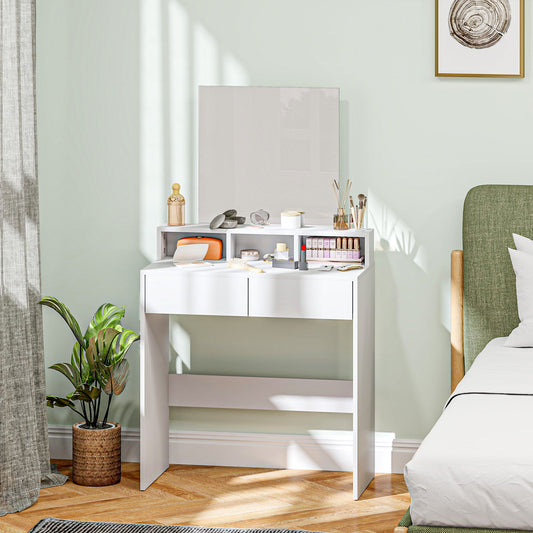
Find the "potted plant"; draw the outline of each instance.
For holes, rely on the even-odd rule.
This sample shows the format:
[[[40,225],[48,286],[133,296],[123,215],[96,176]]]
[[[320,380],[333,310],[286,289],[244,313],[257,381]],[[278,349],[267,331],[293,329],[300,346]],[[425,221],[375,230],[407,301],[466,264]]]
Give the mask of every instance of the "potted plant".
[[[56,298],[47,296],[41,299],[39,303],[54,310],[63,318],[74,335],[75,339],[70,362],[53,364],[50,368],[63,374],[70,382],[75,389],[64,397],[47,395],[47,405],[52,408],[57,407],[68,407],[84,420],[72,426],[72,478],[74,483],[82,485],[95,486],[111,485],[119,482],[121,475],[121,425],[107,420],[113,397],[122,393],[126,385],[129,373],[129,364],[125,357],[131,345],[139,339],[139,335],[131,330],[124,328],[120,323],[125,313],[124,307],[120,307],[107,303],[100,306],[94,315],[84,335],[68,307]]]

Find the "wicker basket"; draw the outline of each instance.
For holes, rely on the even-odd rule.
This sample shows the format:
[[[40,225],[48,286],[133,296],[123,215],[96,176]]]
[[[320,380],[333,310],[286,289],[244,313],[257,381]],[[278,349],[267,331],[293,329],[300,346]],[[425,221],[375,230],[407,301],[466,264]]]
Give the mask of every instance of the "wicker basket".
[[[80,428],[81,423],[72,425],[72,479],[75,484],[87,486],[108,486],[120,482],[121,476],[121,427],[119,423],[109,422],[113,427],[106,429],[93,430]]]

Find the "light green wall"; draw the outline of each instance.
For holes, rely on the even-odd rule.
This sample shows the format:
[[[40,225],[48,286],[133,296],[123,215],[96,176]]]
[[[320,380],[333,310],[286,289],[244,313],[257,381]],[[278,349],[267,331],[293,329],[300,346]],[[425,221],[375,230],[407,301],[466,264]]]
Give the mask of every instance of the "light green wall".
[[[370,222],[376,230],[376,430],[396,432],[399,438],[422,438],[438,416],[449,389],[448,287],[450,250],[461,247],[461,205],[468,189],[479,183],[532,183],[533,93],[530,56],[526,53],[526,80],[468,79],[435,79],[433,3],[427,0],[290,0],[113,0],[37,0],[37,87],[43,293],[60,296],[84,324],[103,300],[127,306],[127,326],[138,328],[138,270],[154,257],[156,225],[165,220],[165,199],[174,178],[182,182],[190,218],[197,200],[193,181],[196,157],[196,86],[200,84],[341,87],[341,173],[354,181],[356,190],[369,192]],[[266,374],[286,370],[288,375],[304,366],[310,376],[349,377],[347,325],[335,323],[311,326],[283,321],[243,350],[218,354],[212,368]],[[349,417],[183,409],[171,412],[172,427],[237,431],[303,432],[315,428],[347,429]],[[62,322],[45,309],[45,345],[48,364],[68,357],[72,343]],[[138,347],[131,351],[133,373],[125,395],[118,400],[114,414],[125,426],[138,427]],[[211,370],[206,357],[213,355],[209,344],[193,343],[193,369]],[[295,339],[305,338],[306,362],[292,355]],[[199,326],[222,332],[225,319],[202,319]],[[48,373],[48,391],[65,391],[61,378]],[[50,423],[69,423],[73,420],[66,412],[50,412]],[[531,49],[530,31],[533,14],[526,10],[526,51]],[[332,347],[313,343],[313,336],[336,339]],[[263,332],[264,321],[253,326]]]

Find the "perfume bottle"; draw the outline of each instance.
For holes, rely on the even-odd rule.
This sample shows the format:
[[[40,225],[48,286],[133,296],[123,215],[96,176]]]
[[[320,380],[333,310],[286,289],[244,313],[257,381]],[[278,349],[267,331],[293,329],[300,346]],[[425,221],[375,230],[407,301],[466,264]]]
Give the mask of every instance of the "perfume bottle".
[[[174,183],[172,186],[173,193],[169,196],[167,201],[168,211],[168,226],[180,226],[185,225],[185,200],[184,196],[180,194],[180,186],[178,183]]]
[[[287,243],[277,243],[276,245],[276,249],[274,253],[274,259],[279,260],[284,260],[288,261],[289,259],[289,249],[286,244]]]

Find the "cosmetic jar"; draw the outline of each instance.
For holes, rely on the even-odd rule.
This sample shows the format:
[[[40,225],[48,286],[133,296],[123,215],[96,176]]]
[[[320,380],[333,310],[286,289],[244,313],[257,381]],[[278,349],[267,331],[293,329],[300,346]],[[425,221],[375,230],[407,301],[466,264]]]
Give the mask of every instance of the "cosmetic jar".
[[[287,229],[296,229],[302,227],[302,212],[298,211],[285,211],[281,213],[281,227]]]
[[[259,260],[259,256],[260,256],[259,250],[253,249],[244,249],[246,250],[241,250],[241,259],[249,261],[255,261]]]

